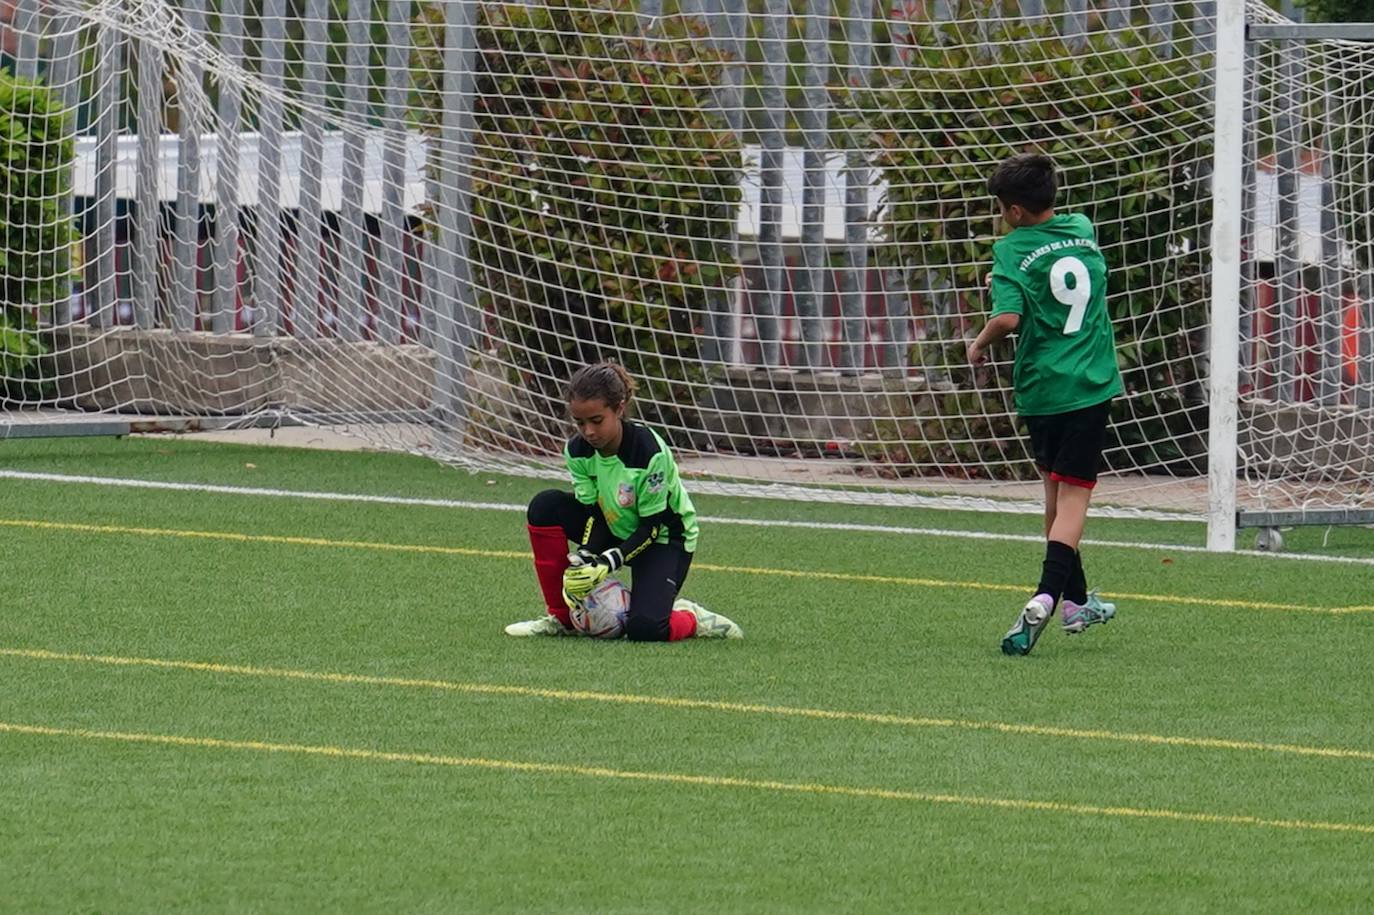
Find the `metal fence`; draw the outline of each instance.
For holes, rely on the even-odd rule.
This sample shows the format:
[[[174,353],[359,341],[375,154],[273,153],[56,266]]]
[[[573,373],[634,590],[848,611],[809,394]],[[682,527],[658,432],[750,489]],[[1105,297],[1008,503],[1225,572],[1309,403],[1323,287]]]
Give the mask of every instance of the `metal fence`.
[[[1246,43],[1244,125],[1242,305],[1239,316],[1239,394],[1262,402],[1315,405],[1325,408],[1374,406],[1374,294],[1370,271],[1370,238],[1360,236],[1360,215],[1368,210],[1365,169],[1367,125],[1374,103],[1362,84],[1361,72],[1369,66],[1368,55],[1351,53],[1343,62],[1339,51],[1308,45],[1324,37],[1374,41],[1374,27],[1356,24],[1338,26],[1264,24],[1252,26]]]
[[[476,0],[446,2],[442,128],[430,138],[408,132],[403,110],[414,87],[410,59],[415,0],[214,0],[181,0],[179,12],[190,31],[206,33],[219,53],[251,70],[268,89],[250,111],[235,81],[210,82],[194,64],[177,75],[202,84],[213,99],[218,123],[242,128],[204,137],[187,117],[171,127],[160,84],[167,62],[157,45],[101,24],[79,29],[72,16],[25,12],[16,70],[46,76],[70,108],[87,113],[72,209],[83,223],[86,257],[78,296],[57,308],[56,321],[192,331],[460,346],[478,322],[468,281],[466,192],[461,175],[472,127]],[[834,152],[827,84],[836,62],[829,24],[842,0],[682,0],[682,11],[704,19],[711,40],[740,58],[717,94],[732,123],[757,149],[757,220],[736,243],[749,280],[734,296],[718,296],[703,319],[708,359],[805,368],[905,368],[922,313],[953,307],[922,279],[870,267],[868,224],[874,189],[861,155]],[[1207,29],[1175,29],[1181,22],[1210,22],[1215,3],[1142,2],[1138,0],[1022,0],[1021,16],[1053,20],[1070,41],[1094,28],[1145,28],[1190,54],[1210,47]],[[951,0],[899,0],[891,6],[871,1],[845,7],[845,80],[864,86],[877,65],[901,64],[902,33],[918,18],[949,19],[956,9]],[[370,94],[355,79],[336,102],[341,119],[385,125],[370,132],[327,133],[320,118],[290,125],[277,96],[291,67],[302,86],[320,89],[330,77],[325,57],[331,26],[347,31],[347,68],[366,69],[373,54],[384,55],[385,84]],[[437,202],[438,234],[429,242],[417,231],[425,202]],[[745,88],[759,99],[757,123],[745,124]],[[793,126],[784,121],[789,89],[802,95]],[[640,0],[642,16],[660,15],[663,0]],[[804,34],[789,38],[790,19],[799,14],[805,23]],[[756,40],[763,59],[746,61],[746,39]],[[827,234],[827,217],[839,212],[842,230]],[[300,16],[300,34],[285,28],[290,15]]]

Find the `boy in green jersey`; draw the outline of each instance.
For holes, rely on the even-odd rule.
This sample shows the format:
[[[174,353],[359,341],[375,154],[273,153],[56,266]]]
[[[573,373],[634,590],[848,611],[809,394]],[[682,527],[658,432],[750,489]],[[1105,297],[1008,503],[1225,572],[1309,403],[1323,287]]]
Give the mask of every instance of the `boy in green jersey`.
[[[548,612],[540,618],[511,624],[504,630],[512,636],[575,635],[568,606],[583,600],[612,573],[626,565],[632,572],[632,590],[624,627],[625,637],[637,641],[675,641],[690,637],[741,638],[742,630],[728,618],[678,597],[692,561],[699,533],[694,505],[683,486],[673,457],[662,437],[646,426],[625,419],[635,383],[621,365],[607,361],[584,367],[573,376],[568,387],[568,407],[579,432],[565,446],[564,457],[573,485],[573,492],[551,489],[538,493],[528,505],[527,520],[536,573]],[[569,557],[569,541],[577,545],[576,563]]]
[[[1020,154],[999,163],[988,184],[1011,231],[994,244],[991,276],[992,316],[967,351],[974,365],[985,360],[989,347],[1012,332],[1019,332],[1013,371],[1015,408],[1028,427],[1034,456],[1044,481],[1046,550],[1039,586],[1001,643],[1007,655],[1028,655],[1062,597],[1063,627],[1070,635],[1112,618],[1116,608],[1087,590],[1079,547],[1091,494],[1101,466],[1111,399],[1123,392],[1106,302],[1107,268],[1090,219],[1080,214],[1055,214],[1057,183],[1054,161],[1042,154]]]

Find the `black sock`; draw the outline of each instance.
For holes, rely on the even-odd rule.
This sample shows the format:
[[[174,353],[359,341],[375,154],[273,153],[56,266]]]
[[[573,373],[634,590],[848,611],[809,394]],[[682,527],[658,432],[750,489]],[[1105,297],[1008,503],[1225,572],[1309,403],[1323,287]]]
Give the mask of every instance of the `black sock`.
[[[1087,588],[1085,575],[1082,563],[1081,552],[1075,552],[1073,568],[1064,587],[1063,598],[1080,605],[1086,602],[1087,596]]]
[[[1048,541],[1046,549],[1046,554],[1042,568],[1042,576],[1036,594],[1049,594],[1057,604],[1075,567],[1075,551],[1068,545],[1058,541]]]

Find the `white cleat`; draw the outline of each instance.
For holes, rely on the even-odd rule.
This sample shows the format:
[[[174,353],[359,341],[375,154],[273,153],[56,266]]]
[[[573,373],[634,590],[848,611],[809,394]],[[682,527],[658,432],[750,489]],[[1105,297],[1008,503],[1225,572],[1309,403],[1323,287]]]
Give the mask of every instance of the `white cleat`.
[[[679,598],[673,603],[673,609],[689,612],[696,618],[697,626],[693,637],[700,638],[742,639],[745,635],[739,625],[721,614],[710,611],[690,600]]]
[[[547,636],[575,636],[579,634],[577,630],[565,627],[555,617],[547,614],[541,618],[518,622],[507,625],[504,630],[507,635],[518,637]]]
[[[1054,611],[1052,600],[1048,595],[1040,594],[1030,599],[1019,614],[1015,623],[1002,640],[1001,649],[1004,654],[1011,656],[1023,656],[1030,653],[1044,628]]]

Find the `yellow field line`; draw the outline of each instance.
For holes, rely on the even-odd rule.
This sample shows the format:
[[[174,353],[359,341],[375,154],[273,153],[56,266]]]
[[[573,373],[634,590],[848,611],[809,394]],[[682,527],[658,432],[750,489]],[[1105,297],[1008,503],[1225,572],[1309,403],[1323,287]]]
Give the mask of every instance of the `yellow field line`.
[[[981,808],[1070,814],[1082,816],[1151,819],[1190,823],[1374,835],[1374,824],[1263,818],[1253,816],[1003,798],[921,792],[904,790],[677,773],[627,770],[590,766],[372,750],[328,745],[283,744],[260,741],[52,727],[0,722],[0,733],[186,747],[280,753],[381,762],[392,762],[513,772],[585,777],[690,786],[913,802]]]
[[[41,530],[141,536],[150,536],[248,543],[256,543],[358,549],[380,551],[468,556],[490,558],[530,558],[528,553],[517,551],[504,551],[470,548],[327,539],[310,537],[237,533],[233,532],[205,531],[59,522],[24,519],[0,519],[0,526]]]
[[[497,684],[338,673],[179,660],[57,652],[40,649],[0,648],[0,657],[172,670],[336,684],[381,686],[568,701],[595,702],[802,719],[855,722],[899,727],[957,729],[1011,734],[1216,750],[1261,752],[1374,762],[1374,751],[1355,749],[1228,739],[1075,728],[981,720],[894,715],[890,714],[593,691],[567,690]]]
[[[886,576],[806,570],[792,570],[769,568],[716,565],[694,562],[691,568],[712,571],[812,579],[899,585],[929,588],[950,588],[1024,594],[1028,590],[1026,584],[1004,584],[914,577]],[[1111,591],[1112,599],[1125,599],[1149,602],[1247,609],[1334,613],[1370,610],[1374,608],[1336,608],[1299,604],[1194,597],[1170,595],[1130,593]]]
[[[0,527],[104,534],[165,537],[249,543],[260,543],[425,554],[529,560],[527,552],[432,545],[346,540],[293,536],[173,529],[0,518]],[[1006,584],[913,577],[885,576],[851,573],[694,563],[692,568],[704,571],[804,579],[895,585],[914,587],[989,591],[1024,594],[1025,584]],[[1239,609],[1272,610],[1330,614],[1374,613],[1374,605],[1341,607],[1113,591],[1111,596],[1116,599],[1168,604]]]

